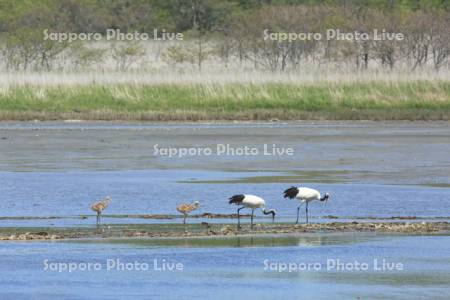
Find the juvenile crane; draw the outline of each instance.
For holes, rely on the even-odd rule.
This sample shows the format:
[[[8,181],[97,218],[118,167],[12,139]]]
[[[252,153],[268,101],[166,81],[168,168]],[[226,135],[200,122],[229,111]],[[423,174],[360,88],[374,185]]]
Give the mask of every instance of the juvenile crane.
[[[186,219],[188,214],[193,211],[199,208],[200,204],[200,202],[198,201],[196,201],[191,204],[184,203],[179,205],[176,207],[177,211],[183,214],[184,215],[183,224],[186,224]]]
[[[265,200],[260,197],[253,195],[246,195],[242,194],[238,195],[235,195],[229,198],[229,204],[235,204],[241,206],[241,207],[237,209],[238,219],[238,231],[240,228],[240,210],[244,208],[249,208],[252,210],[251,217],[251,229],[253,229],[253,223],[254,209],[261,208],[263,213],[266,215],[272,214],[272,223],[274,220],[276,213],[275,209],[265,210]]]
[[[97,225],[99,225],[100,221],[100,216],[103,210],[104,210],[108,207],[112,200],[111,197],[108,196],[103,199],[99,201],[95,202],[91,205],[91,209],[97,213]]]
[[[316,200],[321,201],[325,201],[326,202],[330,196],[330,194],[326,192],[322,198],[320,192],[314,189],[303,187],[292,187],[290,188],[285,190],[284,193],[284,198],[288,198],[292,199],[296,198],[301,202],[297,209],[297,217],[296,224],[298,224],[299,218],[299,212],[300,208],[303,203],[306,203],[306,222],[308,225],[308,203]]]

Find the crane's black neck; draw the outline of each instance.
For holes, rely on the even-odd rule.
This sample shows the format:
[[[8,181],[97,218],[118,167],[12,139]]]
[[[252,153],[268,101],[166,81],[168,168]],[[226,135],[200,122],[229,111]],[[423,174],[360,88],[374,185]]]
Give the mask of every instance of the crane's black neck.
[[[274,210],[272,209],[268,210],[268,211],[265,209],[262,210],[262,212],[266,215],[272,214],[270,215],[272,215],[272,219],[276,218],[275,217],[275,213],[276,214]]]
[[[328,193],[327,195],[326,193],[321,199],[320,197],[320,201],[326,201],[329,197]]]

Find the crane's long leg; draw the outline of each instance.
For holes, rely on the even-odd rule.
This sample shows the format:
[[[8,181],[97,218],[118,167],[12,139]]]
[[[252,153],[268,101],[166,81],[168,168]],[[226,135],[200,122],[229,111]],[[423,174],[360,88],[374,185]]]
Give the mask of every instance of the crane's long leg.
[[[298,206],[297,211],[297,216],[296,223],[294,224],[298,224],[299,219],[299,215],[300,207],[302,205]]]
[[[306,202],[306,223],[307,225],[309,221],[308,218],[308,202]]]
[[[184,215],[183,221],[184,229],[185,234],[187,232],[186,223],[187,214],[185,212]]]
[[[244,208],[245,207],[242,207],[237,209],[238,219],[238,224],[237,228],[239,231],[240,227],[240,210]]]
[[[96,225],[98,226],[100,222],[100,212],[99,211],[97,212]]]
[[[252,209],[251,220],[251,229],[253,229],[253,221],[254,213],[254,209]]]

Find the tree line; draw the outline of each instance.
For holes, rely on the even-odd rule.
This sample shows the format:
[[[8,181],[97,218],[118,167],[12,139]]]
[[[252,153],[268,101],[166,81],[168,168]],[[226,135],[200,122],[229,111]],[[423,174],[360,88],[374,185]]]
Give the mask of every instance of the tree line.
[[[200,70],[207,60],[218,60],[226,69],[230,64],[272,71],[302,71],[307,66],[347,66],[359,70],[378,68],[389,70],[398,68],[414,71],[428,66],[437,71],[449,67],[450,43],[450,0],[233,0],[16,0],[0,0],[0,52],[2,68],[15,71],[42,70],[56,70],[61,67],[57,62],[69,60],[73,69],[83,69],[107,61],[112,61],[117,69],[124,70],[139,66],[139,61],[149,55],[144,43],[132,42],[105,47],[96,46],[89,42],[66,43],[43,39],[43,31],[84,33],[89,32],[105,33],[107,29],[119,29],[123,32],[152,32],[154,28],[162,28],[171,32],[184,32],[187,42],[169,45],[158,57],[169,66],[191,64]],[[263,32],[282,33],[305,33],[312,32],[324,34],[330,27],[345,32],[371,33],[375,29],[403,33],[405,40],[350,40],[346,41],[330,40],[268,40],[263,38]]]

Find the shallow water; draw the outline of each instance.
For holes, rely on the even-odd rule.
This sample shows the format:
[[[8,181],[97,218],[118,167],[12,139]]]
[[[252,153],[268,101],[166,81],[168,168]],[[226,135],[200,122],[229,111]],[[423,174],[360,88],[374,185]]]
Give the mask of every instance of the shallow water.
[[[96,240],[72,242],[6,242],[0,248],[0,270],[3,275],[0,284],[0,299],[27,299],[32,296],[37,299],[56,297],[60,299],[78,299],[83,298],[108,299],[129,296],[150,298],[181,299],[207,298],[226,299],[232,297],[252,299],[290,299],[294,298],[321,299],[446,299],[450,291],[450,260],[448,255],[450,248],[450,236],[396,236],[369,234],[348,234],[313,234],[300,237],[231,238],[225,239],[203,239],[203,243],[196,240],[181,239],[171,243],[167,240],[151,241],[136,240],[100,241]],[[100,268],[89,271],[58,271],[54,263],[70,263],[80,268],[86,263],[97,263]],[[182,264],[183,271],[155,270],[154,265],[155,258],[160,269],[164,262]],[[390,270],[375,270],[374,259],[378,259],[377,266],[382,269],[383,262],[402,264],[402,269]],[[107,260],[130,263],[134,266],[127,271],[109,264]],[[282,270],[282,263],[291,264],[291,270]],[[135,261],[139,263],[142,270],[134,268]],[[46,258],[50,270],[44,270]],[[332,261],[346,266],[332,266]],[[362,269],[367,265],[367,270],[358,270],[357,262]],[[309,262],[315,267],[306,267]]]
[[[292,182],[352,182],[402,184],[449,185],[450,151],[450,123],[393,123],[353,122],[246,124],[187,124],[161,125],[106,123],[4,123],[0,124],[0,171],[16,171],[125,170],[173,169],[235,171],[286,171],[294,178],[288,178]],[[210,147],[214,150],[218,145],[228,145],[232,148],[253,147],[259,150],[258,155],[216,155],[215,151],[210,155],[186,156],[182,158],[154,155],[154,147],[184,148],[189,147],[199,148]],[[293,155],[263,155],[263,144],[293,149]]]
[[[421,217],[417,220],[450,220],[450,123],[375,123],[369,122],[246,124],[164,124],[158,125],[115,123],[51,123],[0,123],[0,226],[94,226],[95,220],[88,206],[94,200],[110,195],[114,200],[105,213],[102,223],[168,223],[181,221],[177,219],[162,220],[119,218],[125,214],[176,214],[175,207],[178,203],[198,200],[202,203],[198,213],[234,213],[236,208],[228,206],[227,197],[237,193],[253,193],[265,197],[268,207],[277,209],[277,220],[291,222],[295,218],[297,202],[282,198],[282,191],[292,185],[305,185],[333,194],[327,205],[317,202],[310,205],[311,222],[327,222],[326,216],[335,216],[342,220],[412,216]],[[208,298],[228,299],[232,297],[255,299],[291,298],[336,299],[375,299],[448,299],[450,276],[450,239],[449,235],[415,236],[364,234],[315,234],[285,237],[178,240],[96,240],[69,242],[0,242],[0,299],[45,299],[51,297],[66,299],[94,298],[99,299],[122,298],[126,296],[173,299]],[[183,272],[137,271],[52,272],[43,270],[45,258],[55,262],[105,263],[106,259],[119,259],[125,262],[148,262],[152,268],[153,259],[181,262],[185,268]],[[234,147],[248,146],[262,149],[264,143],[295,149],[293,156],[235,156],[219,155],[172,158],[154,155],[154,145],[169,147],[214,147],[218,144],[228,144]],[[383,259],[404,264],[404,271],[380,272],[371,269],[363,272],[323,270],[328,258],[347,262],[364,262],[372,266],[374,259]],[[319,271],[295,272],[272,272],[264,270],[264,260],[291,263],[317,262],[323,267]],[[258,222],[271,221],[258,213]],[[236,222],[219,218],[218,222]],[[86,220],[79,215],[91,215]],[[189,219],[200,223],[203,219]]]
[[[227,204],[227,197],[237,193],[255,193],[266,199],[268,206],[277,210],[280,220],[287,221],[295,217],[297,202],[282,198],[282,191],[292,185],[305,185],[333,194],[328,204],[315,203],[310,206],[311,218],[330,215],[344,219],[371,217],[414,216],[429,218],[439,217],[448,218],[450,199],[450,123],[387,123],[359,122],[212,124],[162,124],[156,125],[128,123],[66,123],[39,122],[35,123],[0,123],[0,217],[36,217],[57,216],[63,219],[35,220],[0,219],[0,226],[90,225],[93,219],[80,219],[79,215],[93,214],[88,207],[93,200],[109,195],[113,198],[113,203],[104,214],[176,214],[175,206],[179,203],[199,200],[202,204],[199,212],[232,213],[236,210]],[[255,147],[261,151],[257,155],[212,155],[186,156],[182,158],[155,155],[154,148],[156,144],[160,147],[215,147],[219,144],[227,144],[233,147]],[[262,148],[265,143],[293,149],[294,155],[263,156]],[[133,220],[105,218],[106,222],[116,223],[143,222],[138,219]],[[160,220],[144,220],[144,222],[165,222]]]
[[[263,195],[269,207],[277,210],[279,221],[294,221],[298,201],[283,199],[282,192],[290,183],[269,183],[265,184],[243,183],[179,183],[188,179],[231,179],[248,175],[248,173],[229,173],[213,171],[167,170],[151,170],[147,171],[100,171],[40,172],[0,172],[3,192],[0,196],[0,210],[2,216],[62,216],[62,219],[37,219],[25,220],[8,219],[0,220],[1,226],[42,226],[46,225],[65,226],[84,226],[93,225],[94,217],[82,220],[78,215],[93,214],[89,210],[90,200],[109,195],[113,197],[113,204],[107,209],[106,214],[118,215],[123,214],[177,214],[175,207],[179,202],[198,200],[202,203],[198,213],[206,212],[227,214],[236,212],[236,207],[228,205],[227,197],[241,192]],[[312,183],[311,187],[330,192],[334,197],[326,204],[318,202],[310,205],[310,213],[312,220],[323,216],[332,215],[343,219],[362,218],[370,216],[381,217],[406,216],[415,216],[425,218],[439,217],[449,219],[449,211],[444,208],[450,207],[450,189],[414,185],[408,186],[392,185],[336,183],[332,184]],[[105,223],[161,222],[179,222],[173,219],[163,220],[117,218],[104,217]],[[189,222],[200,222],[205,220],[193,219]],[[258,210],[257,214],[262,221],[262,215]],[[220,222],[235,221],[219,219]]]

